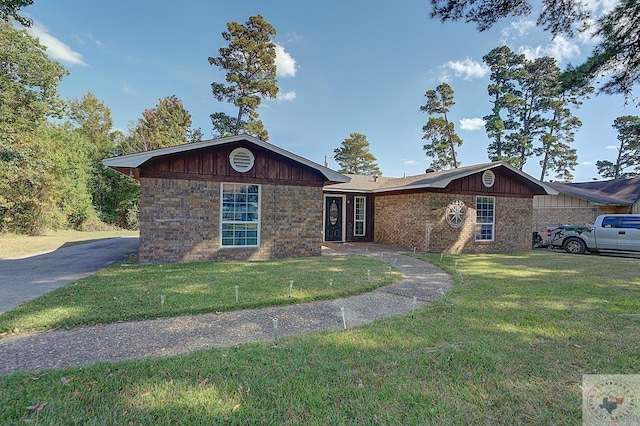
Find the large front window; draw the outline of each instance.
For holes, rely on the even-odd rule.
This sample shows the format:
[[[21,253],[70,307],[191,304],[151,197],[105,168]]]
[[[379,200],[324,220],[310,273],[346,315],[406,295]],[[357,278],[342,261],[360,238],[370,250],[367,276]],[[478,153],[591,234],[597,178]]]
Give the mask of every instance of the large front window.
[[[245,184],[223,183],[221,191],[221,245],[227,247],[259,247],[260,223],[260,185]]]
[[[365,236],[366,212],[366,197],[355,196],[354,199],[355,208],[354,209],[354,236]]]
[[[476,220],[475,241],[494,241],[495,212],[495,197],[481,197],[479,195],[476,199]]]

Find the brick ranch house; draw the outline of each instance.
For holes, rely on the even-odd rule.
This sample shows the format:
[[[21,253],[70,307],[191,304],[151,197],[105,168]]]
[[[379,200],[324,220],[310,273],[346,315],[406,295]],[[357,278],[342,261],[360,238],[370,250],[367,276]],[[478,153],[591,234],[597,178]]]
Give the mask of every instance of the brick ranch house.
[[[369,241],[428,252],[469,253],[526,251],[531,249],[533,224],[532,207],[534,195],[558,194],[554,189],[506,163],[494,162],[400,178],[349,175],[351,182],[329,185],[324,188],[325,210],[325,241]]]
[[[139,257],[140,263],[160,263],[206,261],[250,260],[320,255],[322,242],[322,187],[329,183],[348,182],[347,177],[261,140],[243,135],[177,146],[107,159],[102,164],[140,180],[140,238]]]
[[[140,263],[151,263],[271,259],[320,255],[322,242],[373,242],[433,252],[467,253],[523,251],[531,249],[532,203],[534,195],[557,194],[553,189],[507,164],[490,163],[402,178],[344,175],[253,137],[241,135],[105,159],[104,164],[139,180],[141,189],[140,204]]]

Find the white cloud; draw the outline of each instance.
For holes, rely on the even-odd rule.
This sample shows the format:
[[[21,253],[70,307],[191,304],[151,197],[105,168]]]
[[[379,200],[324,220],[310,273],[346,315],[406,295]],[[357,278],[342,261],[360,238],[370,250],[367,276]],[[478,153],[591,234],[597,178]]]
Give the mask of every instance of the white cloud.
[[[582,164],[580,165],[593,165],[593,162],[589,161],[584,161],[580,163]]]
[[[297,71],[296,65],[296,61],[291,57],[291,55],[284,50],[284,47],[276,43],[275,45],[276,49],[276,59],[275,61],[277,69],[277,76],[284,77],[294,77]]]
[[[418,164],[418,162],[414,160],[404,160],[403,164],[408,165]]]
[[[480,118],[464,118],[460,120],[461,129],[464,130],[469,130],[471,131],[476,130],[483,129],[486,121]]]
[[[514,38],[519,38],[527,35],[532,29],[536,27],[535,21],[531,20],[524,19],[522,20],[518,20],[503,28],[501,32],[502,37],[501,44],[507,44],[507,41]]]
[[[296,98],[296,94],[295,91],[291,91],[289,92],[283,93],[279,93],[277,96],[277,100],[286,101],[290,101],[295,99]]]
[[[547,56],[553,57],[558,63],[560,63],[565,60],[579,57],[581,53],[579,45],[561,35],[555,37],[549,45],[545,46],[538,46],[534,47],[526,46],[520,47],[519,52],[525,55],[527,59],[532,60],[540,57]]]
[[[32,27],[28,29],[29,34],[39,39],[40,43],[46,47],[48,53],[51,58],[69,65],[75,65],[88,66],[88,64],[84,62],[82,54],[74,51],[67,45],[58,39],[48,33],[46,28],[38,22],[34,21]]]
[[[488,74],[490,70],[487,66],[481,63],[475,61],[468,57],[462,61],[451,61],[445,64],[445,67],[452,69],[455,73],[456,76],[463,76],[463,79],[468,80],[479,78],[481,78]]]
[[[609,145],[605,148],[607,149],[612,150],[618,150],[618,147],[613,145]]]
[[[600,16],[603,14],[607,13],[613,9],[619,2],[619,0],[586,0],[584,3],[589,10],[596,16]]]

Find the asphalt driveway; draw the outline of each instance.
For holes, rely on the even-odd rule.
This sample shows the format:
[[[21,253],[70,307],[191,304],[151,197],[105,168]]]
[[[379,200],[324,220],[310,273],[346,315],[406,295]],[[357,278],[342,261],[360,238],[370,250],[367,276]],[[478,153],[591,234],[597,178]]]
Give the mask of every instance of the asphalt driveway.
[[[138,251],[139,237],[121,237],[80,244],[61,248],[51,252],[20,259],[0,260],[0,313],[11,309],[23,303],[40,296],[68,283],[90,275],[115,263],[124,260],[130,255]]]

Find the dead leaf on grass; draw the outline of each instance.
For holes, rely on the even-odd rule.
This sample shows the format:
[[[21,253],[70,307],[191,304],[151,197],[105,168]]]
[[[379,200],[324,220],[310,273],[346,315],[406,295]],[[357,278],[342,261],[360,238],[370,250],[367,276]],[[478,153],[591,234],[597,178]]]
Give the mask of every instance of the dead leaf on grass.
[[[240,404],[236,404],[232,409],[232,412],[237,412],[239,409],[241,405]]]
[[[32,413],[39,413],[47,404],[47,402],[38,402],[37,404],[27,407],[28,410],[31,410]]]

